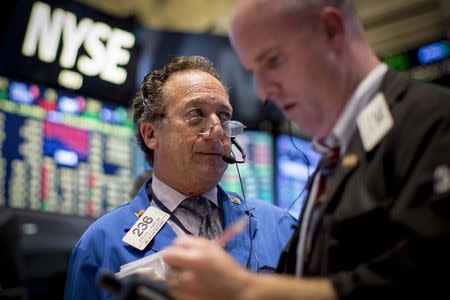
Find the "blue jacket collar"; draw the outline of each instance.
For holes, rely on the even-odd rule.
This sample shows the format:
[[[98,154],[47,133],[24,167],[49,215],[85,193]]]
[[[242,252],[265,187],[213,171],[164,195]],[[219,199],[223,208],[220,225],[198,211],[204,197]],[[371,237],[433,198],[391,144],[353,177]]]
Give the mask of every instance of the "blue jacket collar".
[[[150,206],[151,200],[148,196],[146,186],[148,181],[148,185],[152,183],[150,178],[139,190],[135,197],[129,204],[129,216],[128,221],[124,228],[124,232],[127,232],[134,224],[138,219],[138,217],[134,215],[141,210],[146,210]],[[160,230],[149,244],[144,251],[149,252],[149,251],[156,252],[160,251],[169,246],[172,242],[176,235],[168,223],[166,223]]]
[[[257,220],[253,216],[249,217],[251,211],[255,208],[251,205],[246,203],[239,195],[232,193],[228,194],[218,185],[218,198],[221,204],[222,210],[222,217],[224,229],[235,223],[241,216],[246,216],[250,218],[250,228],[248,227],[231,239],[224,248],[243,266],[247,265],[250,253],[251,239],[253,239],[256,233],[258,224]],[[129,203],[129,216],[124,228],[124,234],[131,228],[138,219],[134,214],[140,210],[146,210],[150,205],[151,199],[147,196],[146,184],[144,184],[133,199]],[[146,248],[144,251],[149,251],[158,252],[169,246],[176,237],[175,233],[170,226],[166,223]],[[251,228],[251,234],[249,231]]]
[[[257,232],[258,222],[251,212],[255,208],[248,203],[246,204],[245,200],[240,197],[236,194],[232,193],[227,194],[219,186],[219,199],[221,199],[222,209],[222,216],[225,229],[235,223],[240,217],[245,216],[249,218],[249,223],[245,229],[240,233],[234,236],[226,245],[225,250],[236,260],[243,266],[247,265],[250,258],[251,246],[252,240]],[[233,197],[239,199],[240,203],[235,203],[239,201],[234,201]]]

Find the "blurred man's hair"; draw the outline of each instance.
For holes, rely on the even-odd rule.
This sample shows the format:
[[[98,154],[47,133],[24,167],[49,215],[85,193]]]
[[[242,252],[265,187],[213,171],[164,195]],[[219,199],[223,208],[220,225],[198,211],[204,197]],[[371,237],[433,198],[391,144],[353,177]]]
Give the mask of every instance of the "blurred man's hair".
[[[130,199],[133,199],[136,195],[139,190],[146,181],[152,177],[152,169],[147,169],[140,174],[134,179],[133,184],[129,193]]]

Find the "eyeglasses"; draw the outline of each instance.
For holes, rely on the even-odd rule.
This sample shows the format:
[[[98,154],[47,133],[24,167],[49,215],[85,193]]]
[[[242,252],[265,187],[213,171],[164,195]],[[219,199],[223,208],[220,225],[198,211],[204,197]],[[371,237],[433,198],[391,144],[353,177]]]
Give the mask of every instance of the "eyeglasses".
[[[215,123],[211,121],[211,118],[203,117],[196,116],[189,119],[184,120],[192,131],[198,134],[203,135],[209,134],[214,128],[217,125],[221,125],[224,134],[231,138],[240,135],[243,131],[245,127],[241,122],[233,120],[225,121],[221,123]]]

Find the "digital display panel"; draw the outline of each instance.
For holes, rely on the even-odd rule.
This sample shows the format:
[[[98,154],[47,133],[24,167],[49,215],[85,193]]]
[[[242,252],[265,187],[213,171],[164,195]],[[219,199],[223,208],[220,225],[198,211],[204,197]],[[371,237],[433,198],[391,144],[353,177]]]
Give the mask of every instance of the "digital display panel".
[[[133,96],[135,86],[138,49],[135,33],[136,25],[130,20],[114,18],[82,4],[77,1],[60,1],[48,0],[44,1],[20,0],[2,7],[1,15],[5,20],[0,28],[0,52],[5,59],[0,60],[0,73],[7,76],[62,87],[70,90],[120,104],[124,103]]]
[[[83,216],[96,217],[129,200],[128,194],[135,176],[143,170],[144,155],[136,146],[133,125],[126,108],[109,104],[103,101],[45,87],[0,77],[0,205],[15,208],[21,208]]]
[[[247,155],[246,162],[238,165],[239,170],[242,180],[245,195],[247,199],[256,199],[274,203],[273,167],[273,138],[271,134],[265,132],[251,131],[244,131],[244,133],[237,137],[237,140]],[[232,164],[226,170],[220,184],[226,191],[232,191],[242,195],[242,190],[236,165]],[[238,150],[233,147],[236,158],[241,161],[242,157]]]
[[[386,63],[392,69],[400,71],[405,71],[408,75],[414,79],[422,81],[428,81],[446,87],[450,87],[450,33],[448,36],[443,38],[408,50],[400,53],[386,53],[380,55],[382,61]]]
[[[276,168],[277,202],[277,206],[288,210],[293,216],[298,218],[305,201],[305,197],[307,193],[306,188],[306,184],[308,179],[312,174],[317,166],[321,156],[312,151],[310,141],[287,135],[279,135],[276,140]]]

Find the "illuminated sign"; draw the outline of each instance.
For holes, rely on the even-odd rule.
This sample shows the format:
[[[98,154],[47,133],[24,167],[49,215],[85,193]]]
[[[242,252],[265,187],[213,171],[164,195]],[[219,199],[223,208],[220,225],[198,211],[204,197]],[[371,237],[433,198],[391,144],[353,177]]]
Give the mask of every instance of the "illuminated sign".
[[[58,1],[48,0],[17,0],[4,14],[8,14],[8,20],[0,35],[0,52],[5,59],[0,60],[0,74],[15,78],[36,82],[56,87],[60,86],[91,97],[113,102],[123,105],[129,102],[136,89],[136,72],[139,51],[134,33],[138,26],[129,19],[121,19],[112,17],[80,3],[74,0]]]
[[[401,71],[406,71],[412,78],[423,81],[431,81],[446,86],[450,86],[450,40],[444,40],[437,41],[400,53],[381,55],[382,60],[393,69]]]
[[[444,41],[442,42],[438,42],[423,46],[418,49],[417,54],[418,59],[421,64],[428,64],[434,62],[439,61],[450,55],[450,49],[449,45],[450,43]]]
[[[113,28],[102,22],[96,22],[89,18],[83,18],[77,25],[77,17],[71,12],[57,8],[53,10],[49,5],[41,2],[35,2],[32,8],[22,48],[22,54],[29,57],[36,56],[43,62],[51,63],[55,61],[60,43],[62,44],[61,53],[59,59],[60,66],[67,69],[75,68],[82,74],[88,76],[98,76],[103,80],[116,84],[123,84],[127,77],[127,72],[122,66],[127,64],[130,59],[130,52],[126,50],[134,46],[135,38],[133,34],[118,28]],[[82,78],[80,74],[63,70],[59,77],[60,84],[73,88],[81,88]],[[79,56],[79,49],[83,46],[87,54]]]

